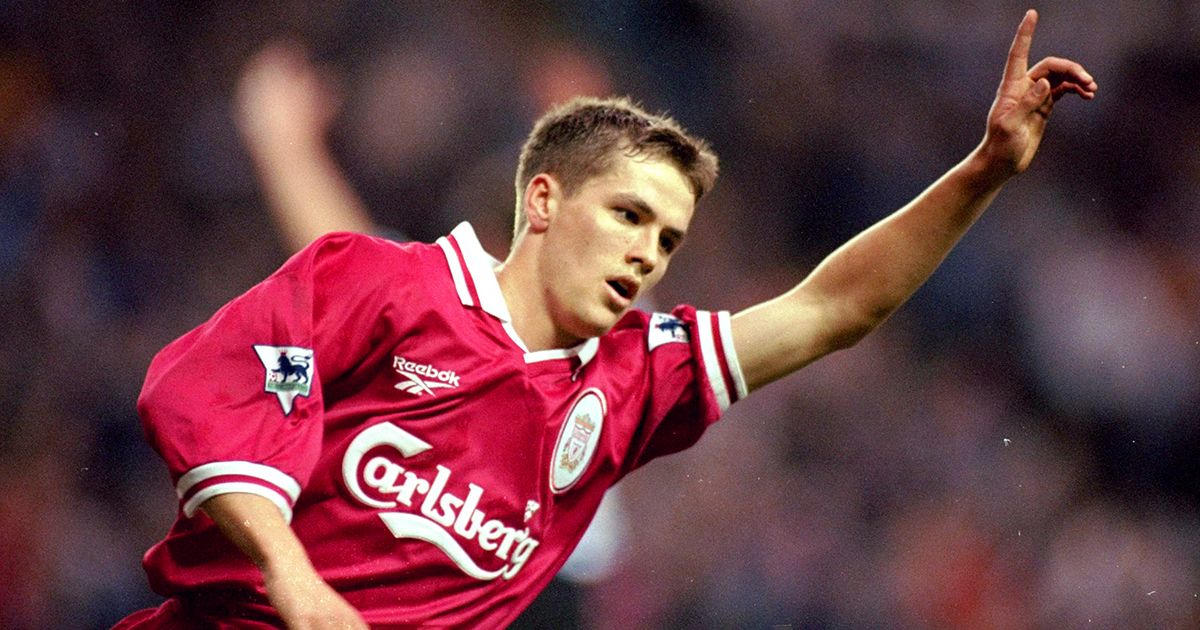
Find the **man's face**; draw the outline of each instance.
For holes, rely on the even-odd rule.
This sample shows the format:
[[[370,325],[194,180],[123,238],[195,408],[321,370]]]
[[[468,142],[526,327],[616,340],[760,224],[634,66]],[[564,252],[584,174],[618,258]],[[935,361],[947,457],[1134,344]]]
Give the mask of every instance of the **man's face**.
[[[694,211],[694,196],[684,176],[670,161],[644,156],[630,157],[618,153],[609,171],[585,181],[570,197],[562,197],[547,232],[541,260],[545,287],[545,297],[557,330],[577,340],[600,335],[608,331],[629,308],[637,297],[646,293],[663,277],[672,255],[682,243]]]

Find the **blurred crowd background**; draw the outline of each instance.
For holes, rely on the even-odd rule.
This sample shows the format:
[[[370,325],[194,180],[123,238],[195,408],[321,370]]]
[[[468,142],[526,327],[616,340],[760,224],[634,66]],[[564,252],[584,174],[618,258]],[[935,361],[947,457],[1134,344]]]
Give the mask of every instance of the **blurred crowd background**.
[[[574,94],[630,94],[653,110],[666,110],[716,146],[723,174],[654,300],[733,311],[787,290],[838,244],[905,202],[976,146],[1024,3],[711,1],[439,2],[80,2],[0,0],[0,583],[0,627],[106,628],[131,610],[158,604],[140,568],[140,555],[166,532],[177,506],[165,468],[144,442],[134,404],[152,354],[278,266],[288,254],[234,120],[233,92],[248,58],[281,37],[304,47],[340,93],[341,106],[329,129],[330,148],[375,222],[420,240],[432,240],[466,219],[496,256],[509,246],[515,158],[532,121],[550,104]],[[1060,101],[1033,169],[1014,181],[928,284],[874,336],[740,402],[692,450],[654,463],[622,483],[626,528],[611,542],[619,562],[586,586],[581,606],[588,627],[1186,628],[1200,626],[1200,322],[1200,4],[1189,0],[1045,2],[1033,46],[1034,60],[1053,53],[1082,61],[1101,85],[1095,102]]]

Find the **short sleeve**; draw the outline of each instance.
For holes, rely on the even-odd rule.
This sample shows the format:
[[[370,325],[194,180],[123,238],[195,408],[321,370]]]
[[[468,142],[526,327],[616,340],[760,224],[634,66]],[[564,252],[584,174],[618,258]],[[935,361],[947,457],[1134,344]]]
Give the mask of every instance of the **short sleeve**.
[[[733,344],[728,311],[708,312],[685,305],[676,308],[669,314],[651,313],[641,323],[644,327],[645,351],[648,356],[648,397],[631,464],[634,469],[657,457],[680,451],[693,445],[708,427],[718,419],[729,407],[748,393]]]
[[[181,511],[189,518],[203,501],[223,493],[247,492],[271,499],[287,519],[318,459],[323,429],[323,382],[330,382],[365,353],[374,314],[384,307],[380,281],[381,259],[398,246],[362,235],[338,234],[321,238],[286,262],[276,273],[221,308],[206,322],[165,347],[151,362],[137,406],[148,440],[166,462],[179,495]]]

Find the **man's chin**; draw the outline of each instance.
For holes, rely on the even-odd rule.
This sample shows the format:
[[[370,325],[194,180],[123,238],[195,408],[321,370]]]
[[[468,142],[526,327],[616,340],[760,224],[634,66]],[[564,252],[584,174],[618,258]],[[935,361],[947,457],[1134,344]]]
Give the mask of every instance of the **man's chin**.
[[[577,327],[571,331],[574,335],[584,339],[601,336],[609,332],[616,324],[624,314],[624,311],[616,312],[608,311],[598,316],[579,321]]]

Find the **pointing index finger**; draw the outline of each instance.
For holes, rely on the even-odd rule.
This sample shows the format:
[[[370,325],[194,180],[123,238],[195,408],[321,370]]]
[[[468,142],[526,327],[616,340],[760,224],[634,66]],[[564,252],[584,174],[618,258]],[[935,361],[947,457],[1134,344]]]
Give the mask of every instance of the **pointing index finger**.
[[[1006,81],[1015,80],[1024,76],[1028,68],[1028,61],[1032,40],[1038,17],[1036,10],[1030,8],[1024,16],[1012,43],[1006,63],[1004,77]]]

